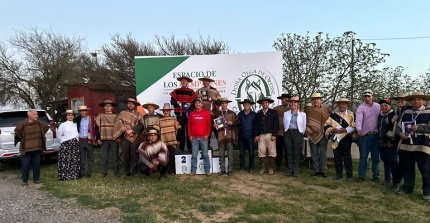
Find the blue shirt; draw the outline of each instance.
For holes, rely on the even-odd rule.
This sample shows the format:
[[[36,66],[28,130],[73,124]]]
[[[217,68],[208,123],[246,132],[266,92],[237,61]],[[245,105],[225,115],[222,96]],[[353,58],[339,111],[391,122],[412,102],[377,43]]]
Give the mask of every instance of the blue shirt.
[[[238,113],[238,118],[240,123],[240,127],[239,134],[242,136],[254,137],[254,129],[256,117],[256,113],[253,111],[251,111],[247,114],[246,115],[244,111],[242,111]]]
[[[89,117],[90,116],[85,116],[87,117],[82,117],[80,121],[79,137],[82,138],[86,138],[88,137]]]

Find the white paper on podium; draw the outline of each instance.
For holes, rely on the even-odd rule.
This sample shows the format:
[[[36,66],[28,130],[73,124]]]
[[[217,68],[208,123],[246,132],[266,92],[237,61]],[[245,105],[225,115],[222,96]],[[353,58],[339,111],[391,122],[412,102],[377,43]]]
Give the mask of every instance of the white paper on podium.
[[[220,158],[218,157],[213,157],[212,160],[212,173],[219,173],[221,171],[220,168]],[[227,172],[228,168],[228,159],[226,155],[225,160],[225,169]]]
[[[183,155],[175,155],[175,160],[176,174],[190,174],[191,172],[191,161],[192,155],[190,154],[185,154]],[[204,167],[204,163],[201,152],[200,150],[197,157],[197,167],[196,174],[205,174]],[[210,149],[208,152],[209,159],[212,165],[212,152]]]

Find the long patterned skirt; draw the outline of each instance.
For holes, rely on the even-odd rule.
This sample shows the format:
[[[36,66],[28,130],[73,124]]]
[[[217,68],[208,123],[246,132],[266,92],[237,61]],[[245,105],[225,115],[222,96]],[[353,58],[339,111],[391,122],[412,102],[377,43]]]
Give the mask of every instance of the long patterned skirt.
[[[79,140],[75,139],[72,139],[61,143],[60,148],[58,159],[58,180],[73,180],[79,178],[80,166]]]

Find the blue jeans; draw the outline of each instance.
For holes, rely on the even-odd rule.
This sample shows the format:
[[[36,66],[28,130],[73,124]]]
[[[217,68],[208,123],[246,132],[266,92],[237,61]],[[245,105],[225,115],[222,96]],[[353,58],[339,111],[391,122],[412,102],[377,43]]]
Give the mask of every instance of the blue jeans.
[[[208,139],[202,138],[193,138],[191,142],[192,148],[191,168],[191,173],[195,173],[197,169],[197,160],[198,152],[201,148],[202,152],[202,156],[204,163],[204,169],[205,173],[210,173],[210,169],[211,165],[208,154]]]
[[[239,136],[240,157],[240,169],[245,169],[245,159],[246,153],[244,152],[248,151],[249,153],[249,162],[248,169],[250,170],[254,169],[254,149],[253,136]]]
[[[396,153],[397,152],[395,147],[380,147],[380,157],[384,164],[384,173],[385,178],[384,178],[386,182],[392,182],[394,177],[394,173],[395,165],[398,165],[395,163],[395,159]]]
[[[35,150],[37,151],[26,152],[25,155],[21,155],[22,173],[22,181],[27,184],[29,177],[30,165],[31,165],[33,173],[33,181],[40,181],[40,166],[41,150]]]
[[[367,160],[369,153],[370,152],[372,160],[372,167],[373,179],[379,178],[379,164],[380,160],[379,155],[378,134],[366,134],[366,135],[360,137],[359,146],[360,157],[359,162],[359,171],[358,173],[359,177],[366,177],[367,165]]]

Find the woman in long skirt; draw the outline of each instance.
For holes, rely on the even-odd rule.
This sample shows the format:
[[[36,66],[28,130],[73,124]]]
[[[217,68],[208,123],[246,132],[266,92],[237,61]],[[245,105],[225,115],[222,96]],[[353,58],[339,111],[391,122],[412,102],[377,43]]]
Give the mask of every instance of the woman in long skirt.
[[[67,117],[67,121],[61,124],[58,129],[58,136],[61,142],[59,154],[58,159],[58,180],[71,180],[79,178],[80,166],[79,141],[79,134],[77,130],[77,125],[73,122],[74,118],[73,110],[67,110],[66,113]]]

